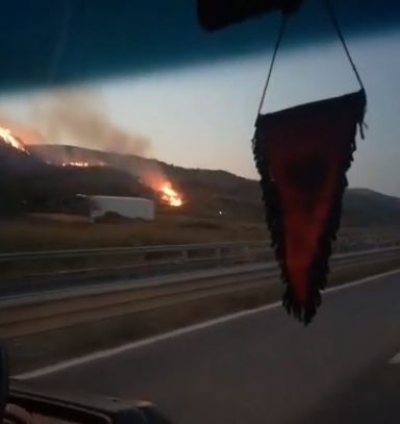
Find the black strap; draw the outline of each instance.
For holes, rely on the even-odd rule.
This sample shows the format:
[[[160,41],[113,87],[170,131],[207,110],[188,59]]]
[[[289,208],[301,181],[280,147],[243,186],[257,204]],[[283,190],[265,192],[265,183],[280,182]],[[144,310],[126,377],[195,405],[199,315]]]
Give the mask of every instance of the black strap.
[[[67,41],[69,28],[72,15],[72,8],[70,0],[63,0],[62,5],[63,8],[62,13],[62,22],[60,23],[58,36],[56,40],[54,48],[50,61],[47,79],[48,85],[51,86],[55,79],[65,48]]]
[[[258,109],[257,114],[257,119],[261,112],[265,99],[272,75],[273,70],[278,51],[282,41],[285,32],[287,20],[287,14],[282,14],[281,22],[276,42],[267,77],[263,90]]]
[[[325,6],[328,14],[339,38],[356,77],[360,85],[361,89],[365,91],[364,85],[361,78],[357,68],[351,55],[342,32],[334,9],[332,5],[330,0],[325,0]],[[261,97],[257,113],[257,120],[260,115],[262,108],[264,104],[266,95],[270,82],[278,51],[281,44],[286,27],[287,19],[287,14],[283,13],[282,15],[280,28],[278,34],[270,65],[268,73]]]
[[[325,6],[328,14],[337,33],[338,37],[341,42],[348,59],[351,65],[355,75],[361,88],[365,91],[364,85],[360,75],[353,59],[350,52],[345,39],[341,30],[337,16],[330,0],[325,0]]]

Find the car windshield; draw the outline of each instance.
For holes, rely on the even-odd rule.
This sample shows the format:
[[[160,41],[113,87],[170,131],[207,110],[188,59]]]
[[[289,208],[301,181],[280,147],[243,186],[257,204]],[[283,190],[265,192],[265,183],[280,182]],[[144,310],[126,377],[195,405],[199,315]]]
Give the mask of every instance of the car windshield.
[[[400,109],[400,6],[396,0],[281,1],[131,0],[89,2],[78,0],[17,0],[2,7],[0,91],[0,337],[7,347],[13,379],[36,384],[51,393],[53,389],[119,397],[125,401],[152,401],[175,423],[314,423],[393,422],[399,418],[400,344],[399,272],[400,264],[400,134],[397,121]]]

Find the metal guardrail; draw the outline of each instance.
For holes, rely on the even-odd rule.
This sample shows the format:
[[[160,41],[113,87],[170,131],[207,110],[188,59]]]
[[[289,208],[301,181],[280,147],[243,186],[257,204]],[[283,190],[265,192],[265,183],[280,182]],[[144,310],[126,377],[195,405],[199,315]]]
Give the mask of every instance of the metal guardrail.
[[[147,289],[151,290],[165,288],[169,291],[168,286],[184,285],[186,290],[192,291],[192,285],[199,285],[203,288],[208,282],[218,279],[231,279],[229,285],[248,283],[256,279],[263,279],[273,277],[280,277],[280,271],[277,262],[267,262],[265,263],[256,263],[198,270],[190,272],[160,275],[155,277],[98,283],[91,285],[82,284],[78,285],[69,284],[63,288],[59,286],[47,291],[37,291],[6,296],[0,296],[0,308],[16,305],[22,305],[40,303],[69,298],[82,298],[87,296],[113,294]],[[393,256],[400,253],[400,247],[389,247],[380,249],[363,250],[355,252],[334,254],[331,259],[331,267],[345,266],[349,264],[364,263],[369,257],[371,262],[377,257]]]
[[[0,254],[0,267],[3,275],[3,279],[18,278],[42,277],[47,278],[51,276],[59,278],[67,276],[85,278],[91,276],[96,277],[128,276],[129,273],[141,272],[167,272],[198,267],[232,264],[238,262],[255,262],[273,258],[273,253],[267,242],[249,241],[247,242],[178,245],[88,249],[30,252],[6,253]]]
[[[264,248],[271,249],[269,242],[263,241],[245,241],[241,242],[232,242],[208,243],[173,245],[163,245],[145,246],[81,249],[18,252],[0,253],[0,262],[48,259],[55,259],[102,256],[108,256],[124,254],[147,253],[154,253],[181,252],[185,251],[188,252],[210,250],[242,248]],[[359,246],[359,248],[372,247],[387,247],[400,245],[400,240],[379,240],[367,238],[359,239],[346,239],[338,243],[336,251],[342,251],[351,246]]]
[[[42,251],[20,252],[0,253],[0,262],[18,260],[51,259],[72,258],[94,256],[106,256],[124,254],[146,253],[163,252],[180,252],[185,251],[190,252],[198,250],[207,250],[228,248],[261,247],[269,248],[269,243],[262,241],[242,241],[244,242],[214,243],[210,243],[206,244],[202,243],[196,244],[170,245],[141,246],[129,247],[100,248],[88,249],[76,249],[60,250]]]
[[[274,252],[266,241],[247,241],[245,242],[178,245],[88,249],[30,252],[0,254],[0,268],[1,272],[0,297],[21,293],[42,292],[74,287],[88,287],[95,284],[156,277],[239,265],[271,262],[274,258]],[[353,239],[347,238],[336,244],[334,251],[335,255],[371,250],[389,248],[400,244],[396,241],[382,241],[367,239]]]
[[[109,248],[9,253],[0,254],[0,267],[1,273],[0,296],[4,296],[13,293],[39,290],[48,290],[70,286],[88,285],[103,281],[108,281],[149,277],[239,264],[261,262],[273,259],[273,252],[266,241],[247,241],[246,242],[178,245],[164,246],[152,246]]]

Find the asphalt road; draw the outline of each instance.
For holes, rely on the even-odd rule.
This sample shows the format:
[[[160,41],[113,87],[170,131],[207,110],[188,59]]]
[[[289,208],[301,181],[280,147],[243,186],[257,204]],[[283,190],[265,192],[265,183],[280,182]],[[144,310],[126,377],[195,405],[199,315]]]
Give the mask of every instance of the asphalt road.
[[[91,361],[37,378],[38,382],[51,386],[120,396],[126,399],[148,399],[154,401],[177,424],[265,423],[277,424],[288,423],[343,422],[333,419],[333,412],[341,413],[344,421],[351,406],[352,422],[400,423],[400,365],[387,365],[388,361],[400,350],[400,273],[324,295],[323,306],[314,323],[305,328],[287,316],[280,307],[267,310],[122,352],[114,355]],[[392,394],[398,388],[398,402],[391,402],[390,409],[384,408],[385,420],[372,420],[373,413],[382,413],[372,407],[375,396],[385,403],[388,395],[382,395],[386,390]],[[397,384],[393,383],[393,376],[397,376]]]

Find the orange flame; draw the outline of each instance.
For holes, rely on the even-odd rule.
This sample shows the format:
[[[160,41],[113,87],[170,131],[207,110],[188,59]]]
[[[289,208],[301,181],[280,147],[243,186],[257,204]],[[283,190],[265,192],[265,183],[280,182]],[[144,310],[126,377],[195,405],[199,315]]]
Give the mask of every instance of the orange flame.
[[[91,166],[88,162],[78,161],[72,161],[70,162],[64,162],[62,163],[62,167],[79,167],[86,168]]]
[[[18,139],[14,137],[9,129],[2,127],[0,127],[0,138],[5,141],[4,142],[8,144],[14,148],[23,152],[29,155],[30,155],[29,151],[25,148],[24,144]]]
[[[64,162],[60,165],[63,167],[79,167],[83,168],[94,167],[103,167],[107,165],[105,163],[100,161],[98,162],[94,162],[76,161],[72,161],[70,162]],[[50,164],[52,163],[50,162],[46,162]]]
[[[178,207],[182,206],[183,202],[182,198],[177,191],[174,190],[170,182],[164,182],[160,189],[161,195],[161,200],[169,205],[169,206],[174,207]]]

